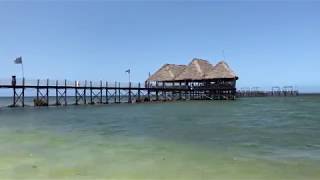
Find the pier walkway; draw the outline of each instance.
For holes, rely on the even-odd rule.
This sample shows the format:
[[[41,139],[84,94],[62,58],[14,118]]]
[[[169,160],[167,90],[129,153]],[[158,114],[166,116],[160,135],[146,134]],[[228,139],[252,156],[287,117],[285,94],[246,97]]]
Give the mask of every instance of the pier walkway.
[[[273,86],[271,91],[264,91],[260,90],[256,87],[252,88],[242,88],[238,91],[228,85],[193,86],[193,85],[182,83],[158,83],[154,84],[140,83],[128,83],[97,81],[99,82],[87,81],[69,81],[65,80],[61,81],[48,79],[44,80],[9,79],[0,79],[0,91],[6,89],[5,97],[10,96],[11,102],[5,106],[14,107],[24,107],[25,105],[26,98],[32,98],[33,106],[50,106],[90,104],[132,103],[138,103],[160,101],[194,100],[233,100],[237,97],[254,97],[277,96],[295,96],[300,95],[298,91],[294,90],[292,86],[286,86],[282,88]]]
[[[178,84],[171,84],[163,83],[159,84],[133,83],[127,83],[113,82],[113,83],[101,81],[97,82],[87,81],[71,81],[63,80],[65,81],[41,80],[27,80],[23,79],[1,80],[0,78],[0,89],[7,89],[12,98],[12,103],[7,106],[14,107],[25,106],[25,101],[26,97],[33,97],[34,106],[50,106],[69,105],[72,100],[71,104],[77,105],[82,104],[98,104],[121,103],[125,102],[128,103],[138,103],[154,101],[186,100],[202,100],[225,99],[235,92],[236,92],[236,88],[231,91],[229,87],[220,86],[218,87],[214,87],[214,92],[220,96],[212,97],[208,97],[208,91],[213,92],[213,87],[196,87],[183,85],[182,83]],[[30,90],[31,89],[33,93],[26,94],[26,90]]]

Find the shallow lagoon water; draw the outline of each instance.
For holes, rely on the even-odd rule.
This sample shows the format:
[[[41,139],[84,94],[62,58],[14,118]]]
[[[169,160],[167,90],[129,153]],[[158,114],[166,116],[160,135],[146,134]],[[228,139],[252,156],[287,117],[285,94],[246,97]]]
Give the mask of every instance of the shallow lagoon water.
[[[36,108],[31,107],[23,108],[0,108],[0,179],[175,179],[320,179],[320,96],[298,96],[300,97],[262,98],[242,98],[235,101],[198,101],[176,102],[144,104],[122,104],[94,106],[79,106]]]

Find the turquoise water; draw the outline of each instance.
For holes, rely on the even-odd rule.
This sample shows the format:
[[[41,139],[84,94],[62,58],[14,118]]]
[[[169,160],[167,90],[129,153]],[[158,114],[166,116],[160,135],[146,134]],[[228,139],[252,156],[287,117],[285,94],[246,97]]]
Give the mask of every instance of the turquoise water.
[[[320,96],[300,96],[284,98],[243,98],[236,101],[198,101],[143,104],[128,104],[96,106],[81,106],[28,108],[0,108],[0,179],[154,179],[263,179],[320,179]]]

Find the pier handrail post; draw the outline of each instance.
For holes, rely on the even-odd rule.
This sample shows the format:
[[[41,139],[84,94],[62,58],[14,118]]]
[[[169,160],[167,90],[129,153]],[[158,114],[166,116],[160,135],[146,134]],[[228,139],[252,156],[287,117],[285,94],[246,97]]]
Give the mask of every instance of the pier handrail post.
[[[58,91],[58,80],[56,80],[56,105],[59,105],[58,94],[59,96]]]
[[[108,94],[108,82],[106,80],[106,104],[108,104],[108,99],[109,101]]]
[[[114,93],[114,103],[117,103],[117,83],[115,80],[114,89],[115,92]]]
[[[39,86],[40,80],[38,78],[37,83],[37,101],[39,101]]]
[[[98,103],[102,104],[102,103],[103,94],[102,96],[103,91],[102,93],[103,89],[102,84],[102,80],[100,80],[100,102]]]
[[[12,76],[11,86],[12,85],[14,88],[16,85],[16,76]]]
[[[85,83],[83,91],[83,98],[84,104],[87,104],[86,98],[87,100],[86,96],[87,84],[87,80],[85,80]]]
[[[128,103],[132,103],[131,94],[131,82],[129,82],[129,91],[128,95],[129,95],[128,99]]]
[[[138,86],[138,100],[140,103],[141,99],[141,85],[139,81]]]
[[[12,80],[11,84],[13,88],[13,107],[16,107],[16,76],[12,76]]]
[[[148,84],[147,88],[148,100],[149,101],[151,101],[150,90],[150,86]]]
[[[118,82],[119,89],[118,87],[118,93],[119,103],[121,103],[121,93],[120,89],[121,85],[120,87],[120,82]]]
[[[46,93],[46,98],[47,106],[49,106],[49,79],[47,79]]]
[[[90,81],[90,104],[93,104],[93,100],[92,91],[92,81]]]
[[[24,103],[25,99],[25,79],[23,76],[22,83],[22,101],[21,99],[22,103],[22,107],[26,106],[25,105]]]
[[[75,100],[76,100],[75,104],[78,105],[78,90],[77,87],[78,89],[77,85],[77,81],[75,81]]]
[[[67,105],[67,80],[65,80],[65,96],[64,97],[65,101],[65,105]]]

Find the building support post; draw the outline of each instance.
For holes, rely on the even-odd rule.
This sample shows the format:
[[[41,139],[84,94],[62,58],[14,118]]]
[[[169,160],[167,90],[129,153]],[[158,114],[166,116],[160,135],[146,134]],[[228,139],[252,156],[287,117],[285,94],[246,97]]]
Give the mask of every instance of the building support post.
[[[159,101],[159,97],[158,86],[158,82],[156,82],[156,101]]]
[[[188,91],[184,91],[185,96],[185,100],[188,100]]]
[[[149,86],[147,90],[148,97],[148,101],[151,101],[150,90]]]
[[[182,87],[182,83],[180,81],[179,84],[179,90],[180,88],[179,93],[179,100],[182,100],[182,92],[181,91]]]
[[[165,82],[163,82],[162,85],[162,91],[164,100],[167,101],[167,95],[165,89]]]

